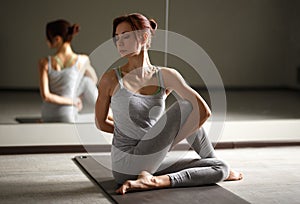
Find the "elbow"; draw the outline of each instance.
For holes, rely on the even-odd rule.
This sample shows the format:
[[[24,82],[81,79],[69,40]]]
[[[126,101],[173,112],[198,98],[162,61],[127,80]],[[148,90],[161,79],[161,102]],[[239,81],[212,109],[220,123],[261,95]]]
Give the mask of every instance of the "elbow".
[[[207,109],[205,112],[206,118],[208,119],[211,115],[212,114],[210,109]]]
[[[211,116],[211,112],[210,111],[208,112],[206,111],[203,116],[203,122],[207,121],[210,116]]]
[[[40,95],[43,101],[48,102],[52,101],[51,100],[50,92],[42,89],[41,87],[40,91]]]
[[[199,126],[201,127],[202,126],[204,122],[206,122],[211,115],[211,111],[208,109],[206,109],[200,112],[200,122]]]
[[[49,102],[50,100],[49,96],[47,94],[41,93],[42,100],[46,102]]]
[[[104,124],[100,124],[102,123],[96,125],[99,130],[105,132],[110,132],[108,127]]]
[[[104,131],[105,127],[102,125],[96,122],[96,126],[98,130]]]
[[[99,125],[98,128],[101,132],[102,131],[107,132],[105,126],[101,125]]]
[[[95,124],[97,129],[100,130],[101,130],[101,126],[98,121],[96,117],[95,118]]]
[[[105,131],[106,127],[105,129],[105,124],[104,124],[100,122],[99,123],[96,117],[95,119],[95,124],[98,130],[103,131]]]
[[[50,103],[52,102],[51,97],[49,95],[45,95],[43,96],[42,97],[43,101]]]

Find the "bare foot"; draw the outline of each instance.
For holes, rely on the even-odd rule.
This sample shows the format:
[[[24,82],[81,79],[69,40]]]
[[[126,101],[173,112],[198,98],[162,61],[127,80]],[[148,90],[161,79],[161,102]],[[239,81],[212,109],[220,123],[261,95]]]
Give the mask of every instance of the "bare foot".
[[[230,170],[230,173],[227,179],[224,180],[227,181],[234,181],[243,179],[243,174],[239,172],[232,170]]]
[[[138,179],[136,180],[127,180],[120,188],[116,190],[116,193],[123,194],[131,190],[147,190],[156,188],[163,187],[170,185],[169,177],[165,175],[157,177],[153,175],[146,171],[142,171],[138,177]]]

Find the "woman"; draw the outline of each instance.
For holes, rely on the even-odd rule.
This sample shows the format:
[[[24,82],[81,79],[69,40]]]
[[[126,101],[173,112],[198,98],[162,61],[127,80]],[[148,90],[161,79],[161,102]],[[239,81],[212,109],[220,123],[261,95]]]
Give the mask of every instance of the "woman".
[[[54,56],[49,56],[40,60],[39,62],[40,90],[41,95],[44,102],[42,108],[42,122],[75,122],[77,119],[77,114],[83,107],[82,99],[86,100],[89,104],[94,105],[97,97],[98,92],[96,87],[97,79],[96,73],[90,64],[88,56],[75,53],[71,47],[71,42],[73,38],[79,31],[79,25],[76,24],[72,25],[66,20],[56,20],[47,24],[46,29],[47,43],[49,47],[56,50]]]
[[[115,179],[121,186],[116,192],[122,194],[132,190],[136,190],[171,187],[204,185],[219,182],[223,180],[238,180],[242,178],[242,174],[230,170],[226,163],[216,158],[213,148],[206,135],[202,126],[211,113],[208,106],[198,93],[187,85],[179,73],[173,69],[151,65],[148,55],[148,49],[157,26],[156,22],[137,13],[114,18],[113,27],[113,35],[115,44],[121,56],[127,58],[128,62],[124,65],[103,74],[99,84],[99,93],[95,108],[96,124],[99,129],[113,134],[113,142],[111,155],[112,159],[112,171]],[[183,139],[187,139],[192,148],[199,154],[200,158],[195,160],[181,160],[173,164],[164,163],[165,156],[170,149]],[[164,113],[165,99],[173,90],[181,98],[176,102]],[[113,120],[108,120],[108,115],[110,106],[113,114]]]

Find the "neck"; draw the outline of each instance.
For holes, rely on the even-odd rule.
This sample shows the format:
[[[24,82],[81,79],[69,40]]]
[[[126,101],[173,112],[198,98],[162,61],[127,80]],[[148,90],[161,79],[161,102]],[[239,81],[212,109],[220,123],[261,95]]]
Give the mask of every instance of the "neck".
[[[150,70],[152,66],[149,58],[148,53],[146,49],[142,49],[139,55],[132,56],[128,58],[128,63],[126,65],[126,69],[127,71],[131,71],[135,69],[143,70],[144,71],[148,71]]]
[[[57,49],[56,54],[57,55],[66,55],[64,56],[69,55],[73,55],[74,53],[71,47],[70,43],[66,42],[64,43]]]

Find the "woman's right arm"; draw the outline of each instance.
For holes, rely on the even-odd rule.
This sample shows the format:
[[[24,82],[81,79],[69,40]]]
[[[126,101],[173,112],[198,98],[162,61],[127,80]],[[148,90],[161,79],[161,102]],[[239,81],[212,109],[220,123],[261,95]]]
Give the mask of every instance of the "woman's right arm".
[[[114,84],[113,81],[115,81],[113,77],[112,72],[106,72],[102,77],[99,83],[98,88],[98,96],[95,107],[95,121],[97,128],[101,130],[109,133],[113,133],[114,129],[114,124],[112,118],[109,117],[109,111],[112,92]]]
[[[73,101],[73,99],[57,95],[50,92],[49,87],[48,68],[48,59],[46,58],[39,60],[39,66],[38,64],[39,70],[39,74],[40,78],[39,82],[40,88],[40,93],[43,100],[47,102],[52,103],[64,105],[69,105],[80,106],[80,101]]]

